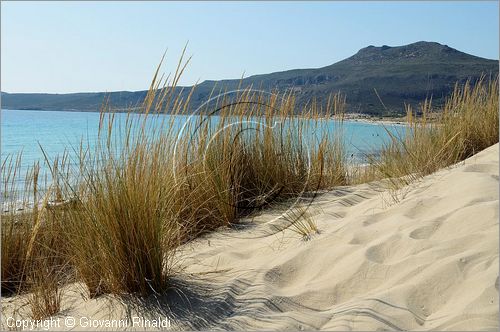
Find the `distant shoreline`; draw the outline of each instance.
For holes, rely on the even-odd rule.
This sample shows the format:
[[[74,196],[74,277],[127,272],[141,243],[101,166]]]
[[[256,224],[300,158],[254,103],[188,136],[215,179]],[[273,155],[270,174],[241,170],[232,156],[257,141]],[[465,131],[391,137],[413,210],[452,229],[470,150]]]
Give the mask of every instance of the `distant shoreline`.
[[[380,116],[372,116],[367,114],[359,113],[348,113],[344,115],[344,120],[369,124],[374,124],[381,125],[379,124],[396,125],[406,125],[407,121],[405,116],[398,117],[390,116],[386,117]]]
[[[403,116],[399,117],[395,117],[373,116],[368,114],[358,113],[347,113],[343,116],[343,120],[362,123],[370,124],[374,124],[381,125],[379,124],[398,125],[406,125],[406,118]],[[29,111],[52,112],[64,112],[87,113],[101,113],[97,110],[88,110],[66,109],[24,109],[2,108],[1,111]],[[131,110],[116,109],[106,113],[126,113]],[[302,117],[301,113],[294,116],[298,118]],[[134,112],[134,114],[145,114],[138,112]],[[185,115],[193,115],[194,113],[184,114]],[[165,114],[172,115],[169,113],[163,113]],[[336,117],[332,117],[333,120]]]

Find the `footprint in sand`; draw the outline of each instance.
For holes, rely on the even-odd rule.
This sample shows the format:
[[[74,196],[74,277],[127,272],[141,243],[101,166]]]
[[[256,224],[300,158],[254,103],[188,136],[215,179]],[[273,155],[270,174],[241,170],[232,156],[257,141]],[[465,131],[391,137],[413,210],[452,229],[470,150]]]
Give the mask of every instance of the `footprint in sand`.
[[[366,227],[376,223],[383,219],[386,215],[387,214],[382,213],[379,213],[368,216],[367,216],[365,221],[363,221],[363,226],[365,226]]]
[[[412,231],[409,235],[410,238],[419,240],[420,239],[427,239],[431,237],[437,230],[441,225],[441,223],[440,222],[436,222],[426,226],[420,227]]]
[[[405,258],[409,254],[407,249],[404,249],[407,247],[401,245],[401,235],[397,234],[397,235],[392,236],[384,242],[372,246],[367,249],[365,255],[368,260],[376,263],[383,264],[393,264]]]
[[[487,173],[489,174],[498,172],[498,166],[494,164],[474,164],[468,166],[464,168],[463,172],[470,172]]]

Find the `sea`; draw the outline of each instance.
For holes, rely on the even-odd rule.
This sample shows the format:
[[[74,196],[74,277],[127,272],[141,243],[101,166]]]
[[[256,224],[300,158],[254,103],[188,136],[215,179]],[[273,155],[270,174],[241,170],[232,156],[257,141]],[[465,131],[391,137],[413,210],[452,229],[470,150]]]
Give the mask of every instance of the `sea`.
[[[1,123],[1,155],[2,163],[10,156],[16,156],[22,153],[21,172],[32,166],[35,162],[39,161],[43,171],[46,159],[51,160],[66,151],[70,155],[79,149],[79,145],[82,141],[91,145],[97,141],[100,112],[63,111],[19,110],[2,110],[0,115]],[[400,135],[405,131],[403,126],[395,124],[385,124],[348,120],[344,120],[342,127],[342,136],[344,140],[347,155],[353,163],[361,163],[366,162],[366,155],[376,154],[382,146],[390,140],[390,134]],[[332,120],[322,130],[334,131],[339,130],[338,121]],[[184,122],[189,121],[189,116],[177,116],[175,123],[181,127]],[[120,123],[125,121],[127,114],[123,113],[115,113],[115,122]],[[149,120],[153,122],[172,115],[162,115]],[[296,121],[308,121],[300,118]]]

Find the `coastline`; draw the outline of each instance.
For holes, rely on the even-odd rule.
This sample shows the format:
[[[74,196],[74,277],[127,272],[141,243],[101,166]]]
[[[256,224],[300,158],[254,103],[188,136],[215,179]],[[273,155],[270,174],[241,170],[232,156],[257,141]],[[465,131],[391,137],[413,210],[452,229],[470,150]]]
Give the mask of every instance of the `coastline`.
[[[385,125],[399,125],[403,126],[407,125],[407,121],[405,116],[397,117],[393,117],[373,116],[361,113],[346,113],[344,116],[344,120],[368,124]]]
[[[406,124],[406,116],[396,117],[387,117],[370,115],[362,113],[346,113],[339,117],[344,120],[371,124],[381,124],[402,125]],[[97,109],[93,110],[67,109],[20,109],[2,108],[1,111],[25,111],[48,112],[60,112],[83,113],[100,113],[101,111]],[[138,112],[134,109],[130,110],[122,109],[117,109],[106,112],[107,113],[125,113],[130,112],[134,114],[147,114],[142,112]],[[186,116],[196,115],[193,111],[192,113],[181,114],[179,115]],[[299,118],[304,118],[303,114],[297,114],[293,116]],[[173,114],[166,112],[160,114],[171,115]],[[336,116],[332,116],[331,119],[336,119]]]

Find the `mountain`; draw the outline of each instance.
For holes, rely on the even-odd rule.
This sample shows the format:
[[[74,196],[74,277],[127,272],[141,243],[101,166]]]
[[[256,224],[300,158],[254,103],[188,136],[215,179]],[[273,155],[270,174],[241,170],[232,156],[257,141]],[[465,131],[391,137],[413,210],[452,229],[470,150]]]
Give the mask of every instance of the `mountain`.
[[[379,47],[369,46],[360,50],[353,56],[328,66],[314,69],[299,69],[247,77],[242,80],[238,79],[215,81],[205,81],[197,86],[191,100],[191,107],[194,109],[206,100],[214,88],[230,90],[250,86],[266,90],[287,91],[291,89],[295,91],[298,104],[302,105],[314,98],[323,104],[331,93],[341,92],[346,95],[347,111],[377,115],[400,114],[404,112],[404,103],[416,106],[428,97],[432,97],[434,105],[439,106],[452,91],[456,83],[462,84],[469,79],[473,82],[483,75],[495,77],[499,72],[499,61],[486,59],[468,54],[438,43],[422,41],[403,46],[391,47],[386,45]],[[147,91],[101,93],[44,94],[34,93],[1,93],[1,107],[7,109],[73,110],[88,111],[98,111],[105,97],[109,96],[111,105],[116,109],[124,109],[139,104],[144,98]],[[178,92],[187,95],[190,87],[179,88]]]

